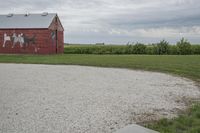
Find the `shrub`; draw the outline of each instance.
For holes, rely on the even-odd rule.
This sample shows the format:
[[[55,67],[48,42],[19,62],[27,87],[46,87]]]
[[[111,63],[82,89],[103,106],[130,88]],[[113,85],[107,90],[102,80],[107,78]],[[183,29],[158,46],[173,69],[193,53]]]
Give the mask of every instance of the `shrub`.
[[[133,52],[133,46],[128,44],[127,46],[126,44],[126,47],[125,50],[126,48],[125,53],[128,54],[132,54]]]
[[[151,48],[153,56],[154,55],[158,55],[159,53],[159,51],[158,44],[151,44]]]
[[[176,45],[170,45],[169,48],[169,54],[172,55],[178,55],[178,49]]]
[[[146,45],[145,45],[141,43],[136,43],[133,47],[132,55],[133,54],[145,54],[146,52]]]
[[[157,53],[160,55],[164,54],[168,54],[169,52],[169,43],[167,41],[163,40],[161,41],[157,44]]]
[[[189,43],[186,39],[182,38],[179,42],[177,42],[178,53],[182,55],[186,55],[191,54],[191,46],[190,41]]]
[[[191,50],[192,50],[192,54],[200,54],[200,45],[192,45]]]
[[[151,55],[156,54],[154,53],[154,49],[153,45],[147,45],[145,51],[146,54]]]

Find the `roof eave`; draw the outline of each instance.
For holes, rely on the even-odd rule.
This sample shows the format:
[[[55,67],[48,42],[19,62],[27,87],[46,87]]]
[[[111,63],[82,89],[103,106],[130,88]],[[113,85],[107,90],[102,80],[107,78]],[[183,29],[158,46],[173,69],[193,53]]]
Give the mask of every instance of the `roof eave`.
[[[32,29],[31,30],[33,29],[38,30],[43,30],[48,29],[48,27],[46,28],[0,28],[0,30],[25,30],[30,29],[28,30]]]

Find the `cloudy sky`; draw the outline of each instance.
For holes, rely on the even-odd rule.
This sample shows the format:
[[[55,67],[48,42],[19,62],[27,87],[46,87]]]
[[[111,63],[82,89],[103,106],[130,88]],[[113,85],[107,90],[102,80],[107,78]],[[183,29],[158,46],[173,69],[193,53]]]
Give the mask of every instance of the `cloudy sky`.
[[[157,42],[163,39],[167,39],[170,43],[174,43],[182,37],[186,38],[190,41],[194,43],[200,43],[200,0],[128,0],[0,0],[0,14],[15,13],[25,13],[56,12],[59,16],[65,29],[65,42],[72,43],[93,43],[100,42],[120,44],[125,44],[128,42],[141,42],[148,43]]]

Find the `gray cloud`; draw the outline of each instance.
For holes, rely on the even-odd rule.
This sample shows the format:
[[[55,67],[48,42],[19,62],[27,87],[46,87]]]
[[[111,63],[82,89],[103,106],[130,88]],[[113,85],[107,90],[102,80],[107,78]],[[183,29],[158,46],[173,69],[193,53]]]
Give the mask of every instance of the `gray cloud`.
[[[191,41],[195,43],[200,42],[200,7],[199,0],[170,0],[166,1],[160,0],[122,0],[75,0],[36,0],[32,1],[26,0],[6,0],[0,0],[0,10],[3,14],[12,12],[17,13],[21,13],[30,12],[37,13],[46,11],[51,12],[57,12],[65,28],[65,42],[82,43],[109,42],[107,43],[125,43],[129,41],[154,42],[164,38],[169,39],[169,41],[174,43],[182,36],[186,37]]]

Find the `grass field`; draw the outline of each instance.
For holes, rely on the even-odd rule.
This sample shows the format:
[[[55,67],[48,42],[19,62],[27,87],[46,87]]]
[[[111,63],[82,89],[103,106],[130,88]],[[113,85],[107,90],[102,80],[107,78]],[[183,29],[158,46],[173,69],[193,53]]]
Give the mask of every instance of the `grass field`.
[[[63,64],[70,65],[68,64],[79,65],[95,66],[106,67],[115,67],[122,68],[137,69],[154,71],[165,72],[187,77],[192,79],[196,81],[200,81],[200,55],[177,56],[175,55],[165,55],[161,56],[153,55],[85,55],[81,54],[77,55],[69,54],[63,54],[61,55],[0,55],[0,62],[11,63],[24,63],[45,64]]]
[[[161,72],[173,74],[186,77],[196,81],[197,84],[200,84],[200,55],[190,55],[186,56],[168,55],[159,56],[155,55],[87,55],[81,54],[77,55],[71,54],[64,54],[60,55],[0,55],[0,63],[23,63],[46,64],[54,64],[77,65],[95,66],[106,67],[113,67],[122,68],[135,69]],[[164,119],[147,126],[153,129],[160,131],[162,133],[200,133],[200,106],[197,104],[185,113],[179,117],[172,120],[168,120]]]

